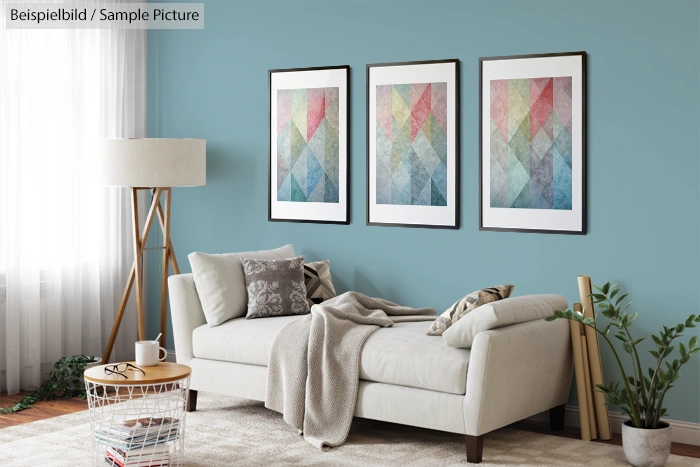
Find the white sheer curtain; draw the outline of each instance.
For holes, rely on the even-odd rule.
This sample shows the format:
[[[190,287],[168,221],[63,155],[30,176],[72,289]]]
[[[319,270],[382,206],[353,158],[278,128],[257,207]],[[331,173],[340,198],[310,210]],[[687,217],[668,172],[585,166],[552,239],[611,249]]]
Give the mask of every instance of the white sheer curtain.
[[[98,148],[100,139],[106,137],[145,137],[146,40],[145,31],[129,30],[7,30],[5,23],[5,0],[0,0],[0,188],[0,392],[13,393],[38,386],[49,367],[60,357],[81,354],[101,356],[105,346],[133,257],[129,200],[126,189],[106,188],[101,185]],[[131,305],[126,311],[114,355],[118,360],[131,357],[136,333],[135,313]]]

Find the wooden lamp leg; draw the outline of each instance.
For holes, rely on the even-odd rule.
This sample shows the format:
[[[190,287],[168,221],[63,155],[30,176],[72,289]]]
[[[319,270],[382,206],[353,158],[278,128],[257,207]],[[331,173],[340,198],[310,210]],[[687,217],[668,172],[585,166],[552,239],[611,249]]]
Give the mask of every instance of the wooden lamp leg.
[[[146,243],[149,235],[153,220],[157,211],[160,218],[159,203],[152,202],[147,216],[142,236],[139,237],[137,193],[138,188],[131,188],[132,208],[132,214],[134,226],[135,254],[134,262],[130,271],[124,291],[122,295],[117,313],[103,357],[103,363],[108,363],[110,359],[126,306],[137,275],[137,265],[141,267],[142,259],[143,247]],[[139,339],[145,339],[145,333],[142,338],[141,331],[141,323],[145,332],[145,317],[143,313],[139,313]],[[143,299],[138,286],[137,288],[137,309],[140,301],[143,312]],[[162,191],[160,187],[154,190],[154,201],[158,200]],[[139,301],[139,294],[142,299]],[[141,254],[137,253],[140,249]]]
[[[170,222],[171,200],[171,188],[164,189],[165,195],[165,201],[163,227],[162,225],[164,245],[162,263],[161,302],[160,319],[160,328],[161,336],[160,345],[166,347],[167,316],[168,294],[168,279],[170,251]]]
[[[137,188],[132,188],[131,194],[133,219],[132,217],[133,227],[134,255],[136,298],[138,337],[139,340],[146,340],[146,318],[144,310],[143,295],[143,266],[142,261],[143,249],[139,232],[138,203],[137,192]]]

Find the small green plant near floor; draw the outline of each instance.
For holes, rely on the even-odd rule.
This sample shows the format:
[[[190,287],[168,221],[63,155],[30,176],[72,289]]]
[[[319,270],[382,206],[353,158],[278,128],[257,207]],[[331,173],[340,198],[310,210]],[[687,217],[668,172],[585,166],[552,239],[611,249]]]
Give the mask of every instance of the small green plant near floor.
[[[87,364],[97,362],[96,358],[92,356],[75,355],[75,356],[62,358],[55,363],[40,387],[30,394],[21,399],[18,403],[11,407],[5,408],[0,408],[0,413],[6,414],[20,411],[28,408],[39,401],[52,400],[58,397],[64,398],[77,397],[84,399],[86,396],[83,382],[81,377]]]
[[[616,285],[612,285],[608,282],[601,287],[594,285],[597,292],[590,295],[599,309],[599,313],[610,320],[601,330],[597,326],[598,320],[583,317],[581,313],[571,310],[557,311],[545,320],[566,319],[576,321],[597,331],[609,345],[615,357],[624,385],[621,389],[618,381],[596,386],[605,395],[606,405],[616,405],[625,413],[629,415],[634,427],[654,429],[659,427],[660,420],[667,412],[663,405],[665,395],[680,377],[680,369],[695,354],[700,352],[697,336],[691,337],[685,346],[682,342],[672,345],[675,341],[683,336],[683,331],[689,328],[695,328],[700,321],[700,315],[691,314],[684,322],[671,327],[663,326],[663,330],[651,336],[657,349],[649,351],[657,362],[647,370],[647,375],[643,373],[637,347],[645,338],[634,339],[628,330],[637,317],[637,313],[628,314],[627,310],[633,302],[622,303],[629,294],[619,295],[621,289]],[[629,355],[631,360],[632,375],[628,375],[624,368],[619,355],[608,336],[613,330],[613,337],[621,341],[622,350]],[[671,355],[677,349],[677,355]]]

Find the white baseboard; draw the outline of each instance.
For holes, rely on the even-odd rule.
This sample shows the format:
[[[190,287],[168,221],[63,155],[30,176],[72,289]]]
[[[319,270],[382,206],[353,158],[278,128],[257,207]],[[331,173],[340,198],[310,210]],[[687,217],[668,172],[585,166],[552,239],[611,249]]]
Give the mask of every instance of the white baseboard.
[[[670,424],[672,431],[672,441],[678,443],[700,446],[700,424],[681,421],[669,420],[664,419],[663,421]],[[579,411],[578,407],[566,406],[565,425],[571,427],[580,428],[580,424]],[[620,433],[622,423],[630,418],[627,415],[615,412],[610,412],[609,415],[613,433]],[[544,412],[529,418],[531,420],[541,422],[549,422],[548,413]]]
[[[174,363],[178,362],[176,360],[176,352],[172,350],[168,350],[167,352],[167,356],[165,360],[165,361]]]

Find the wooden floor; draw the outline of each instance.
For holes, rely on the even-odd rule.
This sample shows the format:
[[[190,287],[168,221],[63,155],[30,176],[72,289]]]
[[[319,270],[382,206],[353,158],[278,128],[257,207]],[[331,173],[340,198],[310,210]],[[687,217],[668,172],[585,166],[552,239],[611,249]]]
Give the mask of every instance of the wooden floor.
[[[36,421],[76,412],[87,409],[87,401],[74,398],[72,399],[58,399],[54,401],[44,401],[36,404],[30,408],[17,413],[7,414],[0,413],[0,429],[8,427]],[[0,407],[5,408],[15,405],[27,392],[22,393],[10,396],[4,393],[0,394]]]
[[[88,409],[86,400],[75,399],[61,399],[54,401],[40,402],[31,408],[14,414],[0,414],[0,429],[8,427],[68,414]],[[580,432],[577,428],[567,427],[561,431],[551,431],[548,424],[531,421],[523,421],[510,425],[511,428],[540,433],[576,439],[580,438]],[[673,443],[671,452],[676,455],[700,458],[700,446]],[[0,407],[7,407],[13,405],[27,393],[10,396],[0,393]],[[622,445],[620,434],[614,434],[612,440],[606,441],[594,441],[609,444]]]

